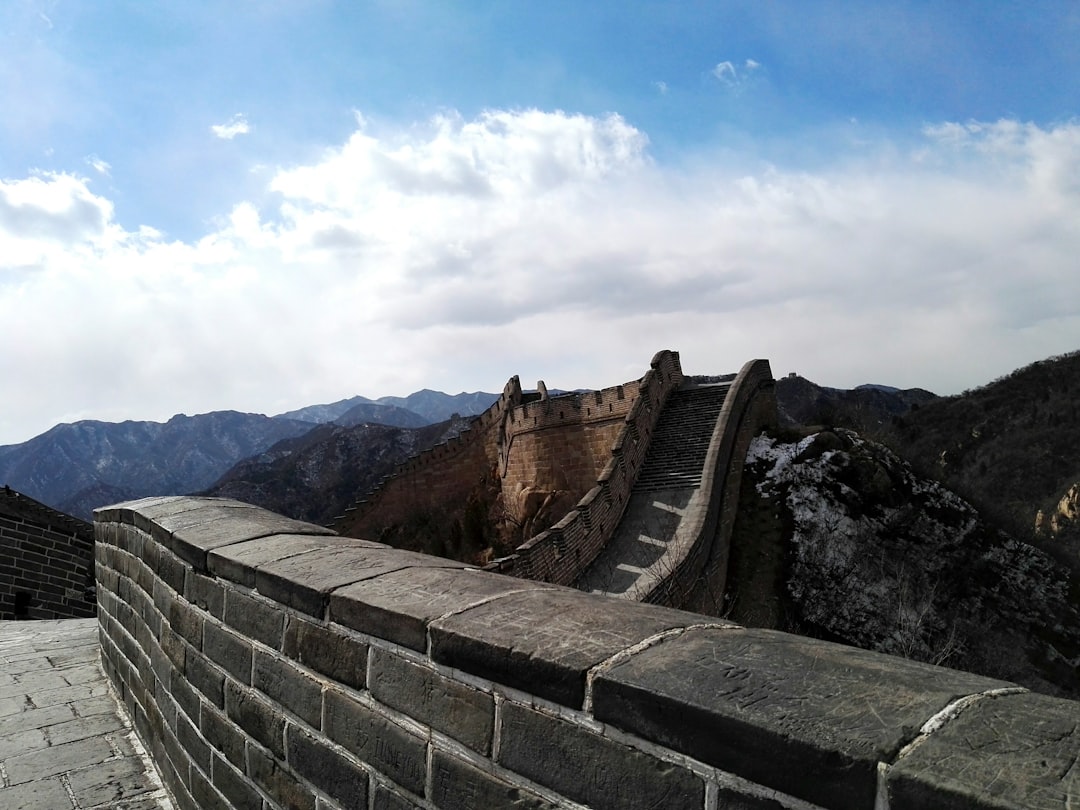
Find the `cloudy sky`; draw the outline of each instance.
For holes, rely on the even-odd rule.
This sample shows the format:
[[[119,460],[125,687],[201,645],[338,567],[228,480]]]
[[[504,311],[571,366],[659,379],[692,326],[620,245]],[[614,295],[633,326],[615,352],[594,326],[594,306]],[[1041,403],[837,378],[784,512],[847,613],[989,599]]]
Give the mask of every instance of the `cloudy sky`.
[[[21,442],[61,421],[151,419],[223,409],[270,413],[354,395],[403,395],[420,388],[498,391],[512,374],[560,388],[601,387],[639,377],[660,348],[679,349],[688,373],[734,372],[749,358],[769,357],[778,376],[794,370],[821,384],[848,387],[869,381],[955,394],[1038,359],[1080,348],[1080,7],[1074,2],[663,2],[334,0],[4,0],[0,13],[0,444]]]

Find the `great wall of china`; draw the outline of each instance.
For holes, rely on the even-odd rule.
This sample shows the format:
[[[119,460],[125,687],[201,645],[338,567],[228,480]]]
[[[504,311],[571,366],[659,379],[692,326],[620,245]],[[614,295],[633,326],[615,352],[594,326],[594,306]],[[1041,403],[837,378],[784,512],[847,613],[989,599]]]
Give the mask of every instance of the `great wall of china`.
[[[187,497],[149,498],[96,511],[95,569],[102,664],[171,794],[180,808],[382,808],[775,808],[1071,808],[1080,800],[1079,704],[1032,693],[1013,684],[773,631],[749,629],[670,605],[696,604],[703,582],[722,588],[732,510],[723,507],[737,489],[747,440],[770,419],[771,377],[763,360],[749,363],[729,382],[685,379],[674,353],[662,351],[637,383],[566,397],[524,396],[515,379],[467,435],[416,458],[332,529],[299,522],[239,502]],[[415,509],[418,498],[460,498],[494,474],[509,493],[573,493],[568,513],[483,570],[474,565],[400,550],[364,538],[363,521]],[[679,453],[676,438],[693,434],[702,449]]]

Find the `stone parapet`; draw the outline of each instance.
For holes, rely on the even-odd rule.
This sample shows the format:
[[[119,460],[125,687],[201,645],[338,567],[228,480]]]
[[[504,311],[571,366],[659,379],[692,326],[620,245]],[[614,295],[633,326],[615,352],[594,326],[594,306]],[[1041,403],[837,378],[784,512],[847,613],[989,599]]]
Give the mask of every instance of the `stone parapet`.
[[[322,809],[367,808],[713,808],[1067,808],[1080,796],[1078,704],[1028,693],[1011,684],[777,632],[745,629],[692,613],[591,595],[545,583],[525,581],[333,534],[234,501],[160,497],[97,510],[96,574],[103,665],[180,808]]]

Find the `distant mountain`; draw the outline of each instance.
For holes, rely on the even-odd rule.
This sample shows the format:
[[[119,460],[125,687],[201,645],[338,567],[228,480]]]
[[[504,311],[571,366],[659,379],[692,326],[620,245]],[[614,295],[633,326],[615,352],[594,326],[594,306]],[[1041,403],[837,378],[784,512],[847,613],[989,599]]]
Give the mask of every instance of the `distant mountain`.
[[[36,500],[81,518],[89,518],[92,509],[110,502],[156,494],[183,494],[207,487],[239,460],[262,451],[282,439],[303,434],[312,428],[311,423],[228,411],[193,416],[177,415],[167,422],[129,421],[118,423],[87,421],[59,425],[25,443],[0,447],[0,481]]]
[[[839,389],[820,386],[796,374],[776,380],[776,392],[779,418],[783,425],[819,425],[844,427],[863,432],[876,433],[898,416],[938,399],[937,395],[923,389],[910,389],[904,390],[882,385],[863,385],[853,389]]]
[[[499,398],[499,394],[482,392],[462,393],[454,395],[428,389],[424,389],[404,397],[382,397],[375,401],[381,404],[397,406],[414,412],[426,418],[429,424],[440,422],[450,418],[455,414],[462,416],[478,415],[486,410]]]
[[[458,418],[413,429],[368,423],[357,426],[322,425],[299,437],[283,440],[257,456],[241,461],[202,494],[239,499],[295,518],[325,525],[351,505],[408,457],[458,434],[468,426],[472,418]]]
[[[363,404],[372,404],[373,400],[358,395],[347,399],[340,400],[334,403],[313,405],[279,414],[274,417],[309,422],[315,424],[320,424],[332,422],[355,406]]]
[[[381,424],[395,427],[418,428],[432,423],[418,412],[395,406],[377,403],[363,402],[355,405],[332,420],[334,424],[347,427],[365,424]]]

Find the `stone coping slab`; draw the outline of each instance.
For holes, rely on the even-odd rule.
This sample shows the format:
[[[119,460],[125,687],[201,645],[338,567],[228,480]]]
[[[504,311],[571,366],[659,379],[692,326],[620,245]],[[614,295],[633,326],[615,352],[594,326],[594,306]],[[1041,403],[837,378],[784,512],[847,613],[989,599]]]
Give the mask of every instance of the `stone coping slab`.
[[[220,547],[209,552],[207,558],[209,572],[250,588],[255,588],[256,571],[264,565],[312,551],[346,547],[390,548],[384,544],[333,535],[313,535],[279,534]]]
[[[475,569],[412,568],[392,572],[337,589],[330,596],[329,619],[355,630],[423,652],[427,651],[427,628],[431,622],[445,615],[485,601],[519,591],[552,589],[556,587],[532,581],[520,580]]]
[[[581,708],[585,699],[587,674],[592,668],[627,649],[668,630],[707,623],[723,629],[725,623],[701,615],[585,593],[571,589],[554,587],[512,593],[433,622],[430,626],[431,656],[435,661],[536,695],[573,708]]]
[[[309,614],[320,618],[324,616],[330,592],[337,588],[394,571],[411,567],[432,568],[466,568],[464,563],[386,547],[366,547],[359,541],[348,547],[316,549],[264,564],[257,568],[255,574],[256,589],[264,595]]]
[[[593,714],[599,720],[776,789],[828,807],[873,807],[876,792],[878,762],[893,762],[903,746],[915,738],[926,721],[958,698],[1013,685],[979,676],[774,631],[746,629],[728,630],[695,629],[664,641],[596,675],[593,685]]]
[[[888,771],[889,808],[963,808],[1055,810],[1080,806],[1080,706],[1075,702],[1032,693],[984,697],[916,745]]]

